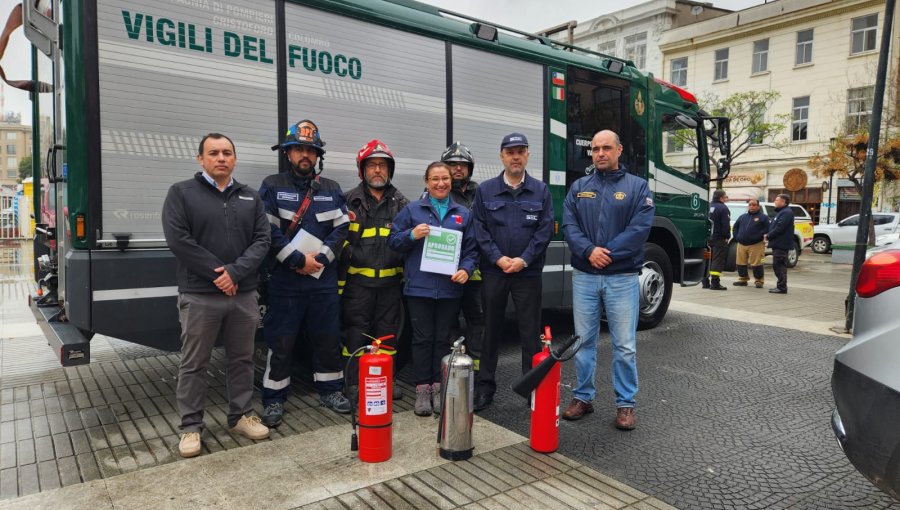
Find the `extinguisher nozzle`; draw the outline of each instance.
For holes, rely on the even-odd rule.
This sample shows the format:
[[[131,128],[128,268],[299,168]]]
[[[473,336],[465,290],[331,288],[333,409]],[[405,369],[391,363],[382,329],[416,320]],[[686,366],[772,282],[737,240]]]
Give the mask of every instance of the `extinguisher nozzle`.
[[[358,438],[356,433],[353,433],[351,437],[351,451],[358,451]]]

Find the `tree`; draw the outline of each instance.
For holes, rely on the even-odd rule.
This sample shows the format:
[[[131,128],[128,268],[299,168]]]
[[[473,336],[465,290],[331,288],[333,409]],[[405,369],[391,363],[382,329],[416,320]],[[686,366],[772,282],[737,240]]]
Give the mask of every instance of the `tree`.
[[[854,185],[858,193],[862,196],[862,181],[864,176],[869,137],[868,133],[857,133],[846,137],[834,138],[826,154],[816,153],[808,160],[807,165],[815,176],[825,179],[836,175],[840,177],[849,179]],[[880,139],[874,175],[874,182],[889,182],[900,180],[900,138],[887,137]],[[874,245],[874,222],[870,220],[869,231],[869,244]]]
[[[709,91],[698,98],[699,105],[704,112],[714,116],[722,116],[730,119],[731,145],[731,162],[735,161],[752,147],[764,147],[780,148],[788,143],[789,138],[780,135],[789,126],[791,114],[768,114],[781,94],[773,89],[733,93],[723,100]],[[696,132],[690,128],[673,132],[676,144],[685,145],[697,148]],[[710,144],[710,159],[714,161],[718,149],[717,144]]]
[[[21,182],[25,179],[33,176],[33,172],[32,165],[33,159],[31,155],[27,155],[21,159],[18,166],[19,182]]]

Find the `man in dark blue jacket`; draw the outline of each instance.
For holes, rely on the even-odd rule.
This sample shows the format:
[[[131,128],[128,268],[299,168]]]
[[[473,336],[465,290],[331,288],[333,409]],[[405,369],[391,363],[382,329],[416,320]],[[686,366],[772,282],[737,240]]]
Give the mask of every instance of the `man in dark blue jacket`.
[[[576,420],[593,411],[592,401],[595,396],[595,372],[601,312],[605,310],[613,348],[612,378],[617,410],[616,427],[623,430],[635,429],[634,407],[638,384],[636,361],[636,330],[640,309],[639,273],[643,265],[644,247],[653,223],[654,205],[646,180],[630,174],[618,161],[623,149],[617,133],[607,130],[598,132],[592,139],[591,150],[595,173],[581,178],[572,185],[565,200],[563,222],[565,237],[570,249],[573,269],[573,311],[576,333],[585,342],[575,356],[577,381],[572,401],[563,414],[564,419]]]
[[[773,268],[777,281],[776,288],[770,289],[769,293],[782,294],[787,294],[787,261],[788,251],[794,247],[794,215],[790,208],[790,196],[786,194],[779,194],[774,200],[776,215],[770,224],[767,236],[767,241],[773,252]]]
[[[262,397],[265,408],[262,422],[275,427],[281,422],[284,403],[288,396],[294,348],[299,336],[305,331],[308,335],[313,352],[314,382],[320,397],[320,404],[339,413],[350,413],[350,401],[341,393],[343,382],[339,300],[337,278],[337,260],[348,232],[349,218],[343,193],[335,181],[317,176],[316,163],[325,155],[324,144],[314,123],[306,119],[291,126],[282,144],[278,146],[289,160],[290,171],[269,176],[264,179],[260,192],[270,224],[272,241],[271,254],[275,260],[268,288],[268,310],[264,320],[264,334],[269,350],[266,370],[263,377]]]
[[[720,282],[721,274],[725,268],[728,251],[728,241],[731,236],[730,211],[726,204],[728,197],[724,190],[719,189],[714,192],[709,211],[709,215],[712,227],[709,243],[711,250],[710,273],[710,290],[727,290]]]
[[[519,133],[512,133],[503,138],[499,155],[505,171],[498,176],[483,182],[476,192],[473,208],[475,234],[481,256],[479,267],[482,273],[483,297],[485,316],[485,333],[474,397],[474,410],[479,411],[491,404],[496,387],[495,375],[498,359],[498,348],[502,339],[507,299],[511,295],[515,306],[521,349],[522,372],[530,371],[532,356],[540,350],[540,328],[543,266],[552,231],[553,206],[548,187],[544,182],[529,175],[526,170],[529,157],[527,137]]]

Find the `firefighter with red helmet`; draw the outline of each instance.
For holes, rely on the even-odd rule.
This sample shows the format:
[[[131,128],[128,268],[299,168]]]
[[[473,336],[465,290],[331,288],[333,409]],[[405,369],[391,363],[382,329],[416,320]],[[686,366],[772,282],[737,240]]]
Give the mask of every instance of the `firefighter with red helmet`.
[[[388,146],[379,140],[373,138],[357,152],[357,166],[360,183],[346,194],[350,221],[348,234],[342,253],[339,267],[343,326],[345,334],[345,355],[372,341],[363,334],[377,337],[397,334],[402,316],[403,255],[389,248],[387,240],[394,218],[409,202],[404,195],[391,184],[395,167],[395,160]],[[394,399],[401,397],[400,387],[394,384]],[[356,373],[352,369],[349,375],[352,384],[356,383]]]
[[[477,268],[465,285],[461,305],[461,313],[465,321],[465,333],[467,352],[473,359],[475,372],[479,369],[481,350],[485,326],[485,321],[482,300],[482,279],[480,270]],[[451,169],[452,185],[450,196],[454,202],[471,210],[478,186],[477,182],[472,179],[475,162],[473,155],[467,146],[458,141],[449,146],[441,156],[441,161],[447,164]],[[457,337],[456,332],[451,337]]]
[[[281,423],[288,394],[295,346],[302,334],[306,333],[312,350],[314,383],[320,397],[320,404],[339,413],[350,413],[350,402],[342,393],[343,381],[337,267],[337,261],[347,236],[349,219],[343,194],[337,182],[319,176],[323,169],[324,145],[317,126],[311,120],[303,120],[290,126],[282,143],[272,148],[282,151],[289,163],[289,171],[266,177],[259,191],[270,223],[272,241],[270,254],[274,260],[268,287],[268,308],[264,320],[264,335],[269,350],[262,391],[264,410],[262,421],[271,428]]]

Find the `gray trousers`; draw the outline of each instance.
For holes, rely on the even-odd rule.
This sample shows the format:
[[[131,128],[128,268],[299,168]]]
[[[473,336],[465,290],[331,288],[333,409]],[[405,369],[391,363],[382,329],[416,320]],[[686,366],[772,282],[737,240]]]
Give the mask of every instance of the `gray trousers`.
[[[226,352],[226,385],[229,403],[228,428],[235,426],[241,417],[252,409],[251,400],[253,389],[254,365],[253,359],[254,339],[260,318],[258,306],[258,293],[254,290],[239,293],[231,298],[223,293],[181,293],[178,298],[179,318],[181,325],[182,358],[177,383],[176,398],[181,420],[181,432],[201,432],[205,427],[203,419],[208,384],[207,368],[215,342],[221,334]]]

